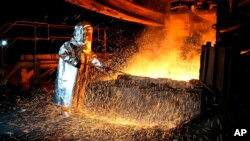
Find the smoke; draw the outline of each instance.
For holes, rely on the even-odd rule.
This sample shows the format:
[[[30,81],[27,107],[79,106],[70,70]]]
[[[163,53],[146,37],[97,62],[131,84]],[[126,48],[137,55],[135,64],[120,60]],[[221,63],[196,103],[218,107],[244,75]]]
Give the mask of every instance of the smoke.
[[[168,19],[164,28],[148,28],[143,31],[137,40],[137,43],[139,47],[139,52],[134,55],[128,62],[128,66],[123,70],[130,74],[149,77],[158,78],[169,78],[177,80],[183,80],[198,79],[199,75],[200,57],[201,46],[208,41],[213,42],[215,37],[215,32],[212,28],[212,22],[197,16],[197,15],[186,13],[182,14],[176,14],[170,15]],[[208,18],[214,17],[213,15]]]

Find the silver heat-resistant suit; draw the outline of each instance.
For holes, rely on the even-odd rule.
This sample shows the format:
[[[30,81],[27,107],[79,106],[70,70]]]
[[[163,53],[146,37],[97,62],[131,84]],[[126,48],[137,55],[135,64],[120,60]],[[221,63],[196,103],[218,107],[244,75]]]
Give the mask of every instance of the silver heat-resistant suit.
[[[73,36],[70,40],[66,42],[60,47],[58,55],[59,55],[59,61],[57,70],[57,74],[55,84],[55,103],[58,105],[68,107],[82,107],[84,102],[85,92],[88,76],[88,67],[90,64],[101,70],[104,68],[103,64],[92,54],[91,50],[93,29],[91,25],[87,22],[80,22],[75,26]]]

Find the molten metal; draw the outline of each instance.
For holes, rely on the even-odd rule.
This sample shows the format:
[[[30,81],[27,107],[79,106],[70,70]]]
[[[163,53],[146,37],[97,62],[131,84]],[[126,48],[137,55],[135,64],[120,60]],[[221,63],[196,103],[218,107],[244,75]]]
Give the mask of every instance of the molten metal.
[[[154,78],[170,78],[176,80],[183,80],[187,81],[191,79],[199,79],[200,57],[200,50],[202,45],[209,41],[214,43],[215,39],[215,30],[211,28],[215,21],[215,14],[202,14],[198,16],[196,15],[184,13],[186,14],[182,14],[170,15],[169,21],[164,22],[168,24],[166,24],[165,29],[149,29],[145,32],[143,32],[140,38],[138,38],[139,51],[130,59],[127,67],[123,71],[129,74]]]

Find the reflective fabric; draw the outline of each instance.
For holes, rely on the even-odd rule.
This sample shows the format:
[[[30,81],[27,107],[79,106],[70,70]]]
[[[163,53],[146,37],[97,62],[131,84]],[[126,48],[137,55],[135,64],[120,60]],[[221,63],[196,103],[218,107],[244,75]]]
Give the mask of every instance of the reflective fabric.
[[[84,36],[83,31],[84,33],[83,28],[82,26],[75,26],[74,31],[74,36],[73,37],[75,41],[79,43],[83,43],[84,41]]]
[[[95,66],[97,68],[103,68],[104,66],[98,59],[94,57],[95,58],[92,58],[91,62],[93,66]]]
[[[84,102],[85,92],[86,87],[88,78],[88,64],[92,65],[99,69],[103,67],[102,63],[96,58],[92,56],[95,56],[91,52],[92,39],[92,35],[93,29],[89,23],[80,23],[75,26],[73,36],[70,41],[65,42],[60,48],[58,53],[59,57],[58,69],[57,70],[57,75],[55,83],[55,104],[63,106],[82,107]]]
[[[79,64],[79,60],[76,55],[72,55],[75,54],[77,54],[73,48],[71,46],[70,42],[67,42],[63,44],[59,51],[59,61],[57,71],[57,77],[55,83],[55,102],[57,105],[70,106],[72,103],[72,98],[74,94],[74,87],[75,85],[78,72],[78,68],[76,66],[78,62]]]

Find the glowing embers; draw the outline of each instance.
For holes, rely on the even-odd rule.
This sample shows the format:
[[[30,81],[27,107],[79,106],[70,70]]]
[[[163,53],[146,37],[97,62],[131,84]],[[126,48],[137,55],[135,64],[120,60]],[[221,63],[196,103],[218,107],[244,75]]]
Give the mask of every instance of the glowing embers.
[[[171,14],[166,22],[165,28],[149,28],[144,31],[137,39],[138,51],[133,57],[129,58],[128,62],[127,67],[123,68],[123,71],[129,74],[133,75],[149,77],[154,78],[170,78],[176,80],[183,80],[187,81],[191,79],[198,79],[199,77],[200,60],[201,46],[208,42],[208,41],[214,43],[215,39],[215,29],[211,28],[214,23],[215,25],[216,13],[199,15],[185,13],[179,14]]]
[[[17,106],[13,108],[14,119],[10,119],[8,124],[16,129],[22,130],[22,135],[19,135],[18,139],[35,140],[42,140],[46,139],[51,140],[118,140],[122,141],[133,140],[168,140],[169,136],[172,136],[170,130],[181,125],[199,114],[200,108],[200,96],[201,88],[198,80],[193,80],[188,82],[184,81],[176,81],[169,79],[154,79],[147,77],[143,77],[124,75],[120,75],[116,80],[108,81],[93,82],[88,86],[83,113],[75,113],[73,107],[68,118],[63,117],[63,108],[55,105],[53,101],[53,90],[49,92],[42,88],[32,90],[31,92],[34,97],[27,99],[17,99]]]
[[[124,75],[119,75],[117,80],[111,81],[106,81],[98,82],[90,84],[88,93],[86,99],[86,108],[90,111],[106,117],[117,117],[120,119],[126,119],[125,123],[122,123],[122,120],[118,120],[119,124],[128,124],[140,126],[153,127],[157,126],[168,130],[177,126],[185,122],[190,120],[200,114],[200,94],[201,90],[199,86],[200,86],[197,80],[189,81],[191,82],[181,81],[176,81],[169,79],[154,79],[147,77],[143,77]]]

